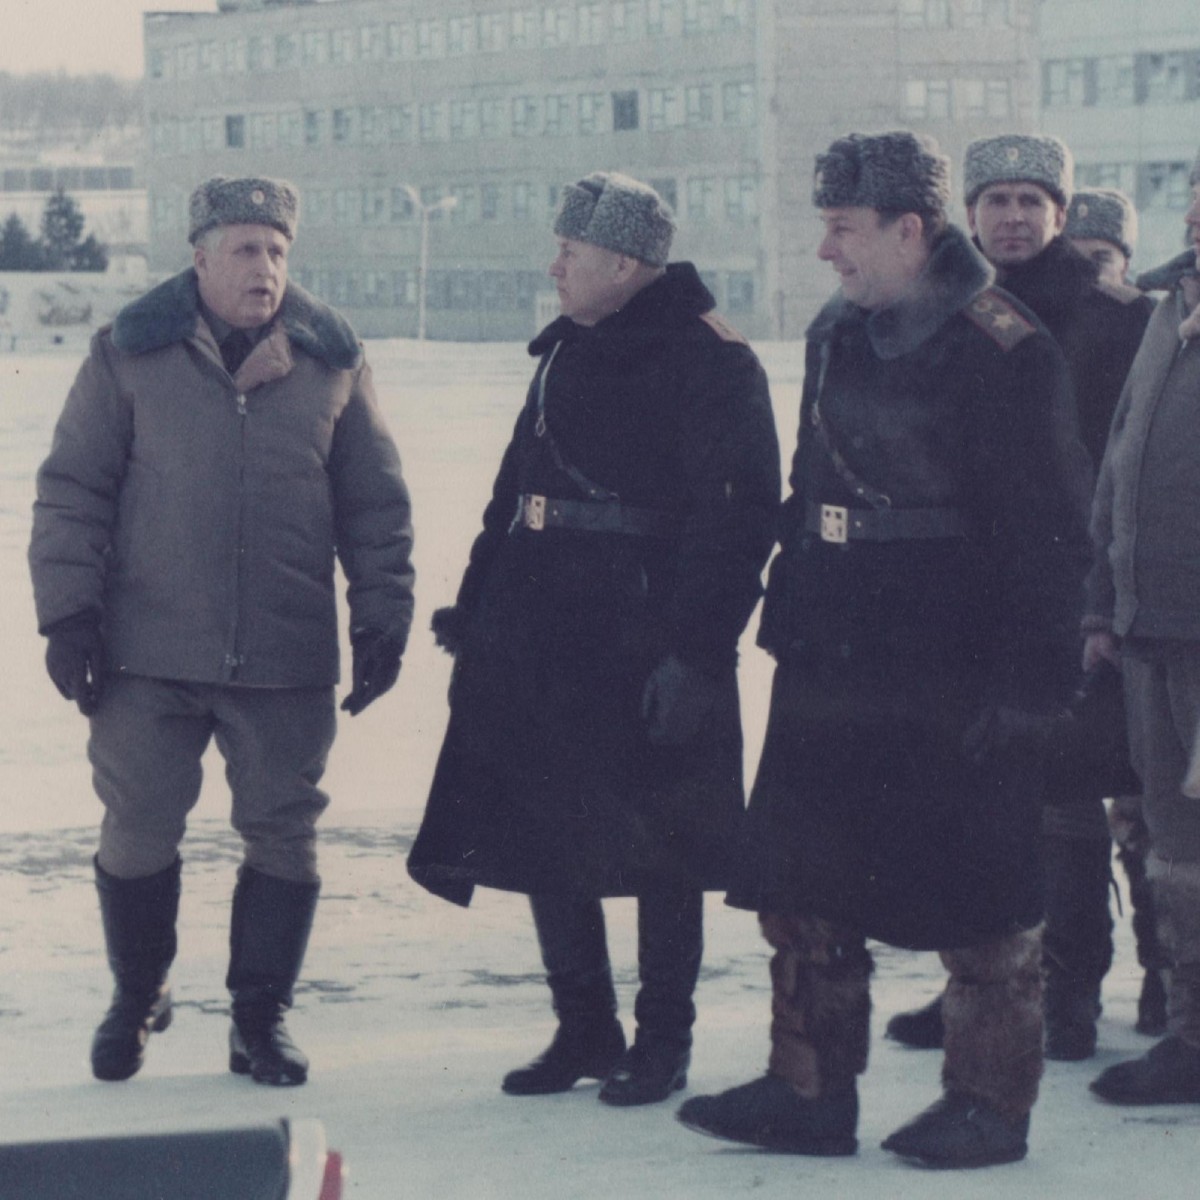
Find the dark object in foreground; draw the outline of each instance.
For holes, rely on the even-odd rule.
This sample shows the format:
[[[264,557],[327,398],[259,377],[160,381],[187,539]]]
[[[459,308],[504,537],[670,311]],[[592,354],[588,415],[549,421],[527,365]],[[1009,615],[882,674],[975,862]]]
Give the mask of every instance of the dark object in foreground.
[[[926,1167],[948,1169],[974,1168],[1017,1161],[1027,1156],[1028,1114],[1019,1119],[1008,1118],[980,1101],[960,1093],[948,1092],[936,1102],[883,1141],[882,1148]]]
[[[25,1200],[214,1200],[342,1200],[344,1179],[341,1155],[327,1149],[322,1122],[308,1119],[291,1122],[286,1120],[242,1128],[36,1142],[0,1146],[0,1176],[5,1194]]]

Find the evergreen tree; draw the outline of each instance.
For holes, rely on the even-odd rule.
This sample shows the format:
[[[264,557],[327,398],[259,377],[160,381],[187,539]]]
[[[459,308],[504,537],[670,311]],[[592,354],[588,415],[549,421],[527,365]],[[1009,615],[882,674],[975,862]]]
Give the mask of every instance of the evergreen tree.
[[[76,201],[60,186],[47,199],[41,222],[41,244],[46,270],[57,271],[73,269],[74,258],[79,246],[84,224],[84,217]]]
[[[43,259],[40,246],[35,241],[18,215],[14,211],[0,228],[0,270],[9,271],[34,271],[43,269]]]
[[[109,262],[108,253],[106,247],[96,239],[95,234],[89,234],[85,240],[75,249],[71,270],[83,272],[102,272],[106,270]]]

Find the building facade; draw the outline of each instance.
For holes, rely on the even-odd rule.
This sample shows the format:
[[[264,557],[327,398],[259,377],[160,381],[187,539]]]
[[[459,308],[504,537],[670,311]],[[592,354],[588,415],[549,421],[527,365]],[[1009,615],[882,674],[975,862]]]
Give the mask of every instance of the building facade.
[[[1134,269],[1145,269],[1171,258],[1183,249],[1182,216],[1190,200],[1189,176],[1200,142],[1200,24],[1195,0],[1045,0],[1041,19],[1042,129],[1063,138],[1074,151],[1077,186],[1119,187],[1133,199],[1139,213],[1140,233]]]
[[[149,14],[145,20],[150,265],[164,271],[186,264],[186,198],[197,181],[213,173],[260,173],[290,177],[301,188],[304,212],[292,263],[297,280],[345,310],[364,336],[412,336],[418,325],[423,214],[428,231],[427,325],[430,336],[455,339],[524,339],[547,308],[550,221],[562,184],[597,169],[622,170],[652,183],[674,207],[680,224],[675,257],[693,259],[729,318],[753,337],[798,337],[837,281],[815,257],[819,226],[810,202],[813,155],[849,129],[915,128],[933,133],[956,159],[970,137],[1035,125],[1038,87],[1032,0],[333,0],[323,3],[222,0],[216,13]]]

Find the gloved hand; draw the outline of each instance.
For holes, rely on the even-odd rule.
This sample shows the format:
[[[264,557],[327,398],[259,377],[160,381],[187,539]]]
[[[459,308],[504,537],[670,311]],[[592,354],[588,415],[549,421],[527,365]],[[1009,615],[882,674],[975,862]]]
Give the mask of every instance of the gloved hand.
[[[354,717],[394,685],[400,672],[403,645],[390,636],[372,628],[359,628],[351,632],[353,658],[352,688],[341,704],[341,709]]]
[[[1034,713],[1004,705],[993,704],[985,707],[963,735],[962,746],[965,755],[973,762],[978,764],[995,755],[1003,753],[1021,743],[1044,744],[1052,731],[1055,717]]]
[[[436,645],[443,649],[453,657],[457,656],[462,647],[466,628],[466,615],[463,610],[456,606],[448,606],[435,610],[431,622],[431,628],[435,636]]]
[[[661,662],[650,675],[644,688],[641,707],[642,718],[646,721],[649,739],[653,744],[663,746],[680,746],[696,737],[710,713],[720,693],[720,685],[709,676],[672,655]]]
[[[63,698],[74,701],[83,715],[91,717],[97,710],[103,684],[103,645],[97,616],[89,612],[79,614],[56,623],[45,632],[48,639],[45,660],[48,673]]]

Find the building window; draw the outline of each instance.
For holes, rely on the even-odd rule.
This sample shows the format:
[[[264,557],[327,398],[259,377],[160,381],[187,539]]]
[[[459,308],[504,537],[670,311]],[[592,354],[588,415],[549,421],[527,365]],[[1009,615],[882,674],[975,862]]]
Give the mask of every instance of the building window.
[[[711,127],[715,122],[715,109],[713,87],[709,84],[702,84],[685,87],[685,124],[691,127]]]
[[[390,219],[392,224],[406,223],[412,221],[415,215],[415,207],[411,196],[406,188],[398,187],[391,189],[391,204]]]
[[[899,24],[903,28],[946,28],[949,24],[949,0],[900,0],[898,11]]]
[[[325,122],[324,113],[317,110],[305,110],[304,115],[304,145],[309,146],[316,146],[322,144],[325,134],[324,128]]]
[[[364,188],[362,199],[362,217],[364,225],[381,225],[387,221],[389,206],[389,193],[387,188],[377,186]]]
[[[355,226],[360,223],[362,205],[361,194],[357,188],[341,188],[334,190],[332,214],[334,224],[340,226]]]
[[[337,28],[331,32],[330,61],[339,64],[348,64],[354,61],[356,42],[354,29],[349,28]]]
[[[415,53],[417,58],[440,58],[444,56],[444,38],[442,21],[433,19],[422,19],[417,21],[416,28]]]
[[[168,77],[168,56],[162,48],[152,48],[147,51],[147,74],[150,79],[160,80]]]
[[[589,2],[580,3],[577,10],[578,43],[583,44],[601,44],[604,39],[603,5],[597,0],[589,0]]]
[[[1191,189],[1188,181],[1190,164],[1186,162],[1154,162],[1141,165],[1137,199],[1138,209],[1180,212],[1188,207]]]
[[[1135,75],[1134,56],[1106,56],[1094,60],[1095,76],[1095,94],[1094,103],[1099,106],[1128,106],[1135,104]]]
[[[755,303],[755,276],[749,272],[729,272],[726,281],[727,310],[732,313],[749,313],[754,311]]]
[[[202,147],[204,151],[209,152],[219,149],[222,143],[222,123],[220,117],[210,116],[201,118],[200,129]]]
[[[246,40],[242,38],[234,38],[225,42],[225,72],[232,74],[246,73],[247,65],[247,55]]]
[[[503,100],[496,98],[490,98],[479,101],[479,120],[480,136],[486,139],[494,139],[502,136],[505,105]]]
[[[465,140],[477,138],[479,134],[479,107],[477,101],[451,101],[449,108],[449,136],[451,140]]]
[[[1081,107],[1087,102],[1087,63],[1082,57],[1062,60],[1048,60],[1044,66],[1044,102],[1046,107]]]
[[[483,221],[493,221],[498,219],[500,203],[500,190],[499,185],[492,183],[483,183],[480,187],[480,216]]]
[[[197,47],[193,44],[189,43],[176,47],[176,74],[179,79],[190,78],[197,74],[198,64],[198,58]]]
[[[465,55],[471,53],[474,48],[472,40],[474,29],[474,19],[469,16],[456,16],[448,19],[447,24],[446,46],[448,55]]]
[[[500,13],[480,14],[477,20],[477,38],[479,50],[483,52],[497,52],[503,50],[505,46],[505,27],[504,14]]]
[[[302,114],[296,110],[280,114],[278,120],[278,136],[280,145],[289,148],[299,147],[303,145],[303,133]]]
[[[684,35],[693,35],[710,33],[716,31],[717,19],[714,0],[683,0],[683,15],[682,26]]]
[[[331,122],[332,141],[336,144],[346,145],[357,144],[358,140],[358,116],[357,109],[337,108],[332,111]]]
[[[421,142],[439,141],[445,139],[444,116],[444,110],[441,103],[434,102],[419,105],[418,112],[418,137]]]
[[[415,272],[406,269],[392,272],[393,303],[397,307],[414,307],[417,303],[417,286]]]
[[[638,95],[637,91],[612,92],[613,120],[613,128],[616,132],[639,129]]]
[[[387,53],[387,40],[385,28],[381,25],[360,26],[359,33],[359,56],[362,61],[383,61]]]
[[[950,112],[950,86],[947,80],[910,80],[905,83],[904,96],[904,115],[907,120],[941,120],[948,119]]]
[[[406,143],[412,141],[412,109],[410,105],[393,105],[387,107],[386,114],[389,143]]]
[[[571,98],[564,95],[552,95],[544,98],[544,114],[543,133],[549,136],[558,136],[571,133]]]
[[[1010,85],[1008,79],[982,80],[960,80],[959,87],[959,99],[962,113],[969,119],[993,118],[997,119],[1010,117],[1011,111]]]
[[[525,48],[532,48],[538,45],[540,25],[539,12],[536,8],[528,8],[514,11],[511,15],[511,46]]]
[[[323,188],[305,189],[303,200],[303,216],[306,223],[322,226],[328,225],[331,221],[332,209],[332,203],[329,191]]]
[[[672,18],[676,0],[646,0],[645,17],[645,29],[647,34],[651,36],[661,36],[668,32],[669,23]]]
[[[723,122],[728,125],[751,125],[755,119],[755,86],[753,82],[737,82],[722,85],[722,114]]]
[[[276,118],[274,114],[259,113],[250,115],[249,122],[249,138],[251,147],[257,149],[271,149],[276,145]]]
[[[252,72],[262,72],[272,69],[272,43],[267,37],[253,36],[248,39],[247,46],[247,57],[248,69]]]
[[[387,48],[387,58],[391,61],[399,61],[413,58],[415,53],[413,31],[412,26],[393,22],[388,24],[386,28]]]
[[[1191,56],[1180,53],[1144,54],[1138,56],[1137,64],[1140,81],[1139,95],[1144,103],[1175,103],[1188,99],[1189,85],[1189,75],[1192,67]]]
[[[512,133],[514,137],[526,137],[538,134],[541,128],[540,115],[541,104],[539,97],[525,96],[518,96],[513,98],[512,105]]]
[[[1000,28],[1011,24],[1010,0],[963,0],[963,14],[962,19],[964,28]]]
[[[569,45],[571,38],[571,9],[564,5],[552,5],[544,9],[542,27],[543,45],[549,47]]]
[[[521,221],[529,221],[532,217],[532,185],[527,182],[515,182],[512,186],[512,215],[514,220]]]
[[[1131,163],[1099,163],[1083,164],[1076,164],[1076,185],[1080,188],[1117,188],[1131,197],[1137,195],[1137,167]]]
[[[478,193],[475,187],[468,185],[453,185],[450,189],[450,195],[457,201],[450,211],[450,219],[452,223],[469,224],[475,223],[479,219]]]
[[[578,98],[578,132],[585,135],[600,132],[604,107],[607,101],[607,96],[602,93],[583,93]]]
[[[674,88],[653,88],[648,91],[648,109],[647,128],[652,131],[660,131],[675,127],[681,124],[680,100],[678,90]]]
[[[649,179],[650,185],[670,208],[674,212],[677,208],[677,190],[676,181],[672,178]]]
[[[245,118],[240,115],[231,115],[225,117],[225,145],[229,148],[240,149],[245,147]]]
[[[610,11],[610,36],[613,41],[630,41],[638,39],[641,34],[641,0],[612,0]]]
[[[364,145],[379,145],[388,140],[388,121],[386,109],[382,106],[363,106],[360,110],[359,117],[361,133],[361,140]]]
[[[753,175],[729,177],[725,181],[725,213],[728,220],[737,223],[753,221],[758,215],[757,196],[757,180]]]
[[[312,66],[322,65],[328,62],[330,57],[330,39],[328,30],[307,30],[301,36],[301,54],[303,65]]]
[[[284,33],[275,35],[273,45],[273,59],[277,69],[284,69],[293,67],[297,64],[299,57],[298,39],[295,33]]]
[[[750,24],[750,0],[720,0],[721,5],[720,26],[723,31],[734,31],[748,28]]]
[[[717,182],[714,178],[698,177],[688,179],[686,189],[687,215],[690,220],[704,221],[714,219],[717,214]]]
[[[221,66],[219,44],[214,39],[200,43],[198,50],[198,69],[200,74],[205,75],[219,73]]]

